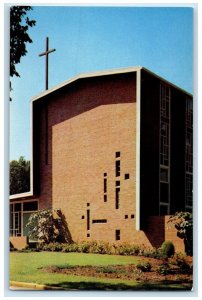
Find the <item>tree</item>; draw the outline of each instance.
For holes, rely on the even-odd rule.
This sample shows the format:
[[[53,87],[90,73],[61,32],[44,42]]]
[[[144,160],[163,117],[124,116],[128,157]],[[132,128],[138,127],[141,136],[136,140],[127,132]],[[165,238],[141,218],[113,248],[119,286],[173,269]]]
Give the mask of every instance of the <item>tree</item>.
[[[59,242],[64,242],[71,243],[73,242],[68,227],[66,220],[64,215],[60,209],[43,209],[45,210],[40,210],[36,212],[33,212],[29,218],[28,222],[26,226],[29,230],[29,236],[36,240],[38,240],[41,242],[48,244],[48,243]]]
[[[30,190],[30,161],[26,161],[23,156],[21,156],[18,161],[14,160],[10,162],[10,195],[26,192]]]
[[[32,43],[32,40],[29,35],[28,32],[29,27],[31,27],[35,26],[36,21],[34,20],[30,20],[27,16],[27,12],[33,9],[32,8],[31,6],[12,6],[10,10],[10,75],[11,77],[15,76],[20,77],[20,76],[16,69],[16,64],[20,63],[21,57],[26,55],[27,51],[26,47],[26,43]]]
[[[189,255],[192,255],[193,253],[193,221],[192,214],[189,212],[177,212],[169,218],[168,223],[172,223],[177,230],[177,233],[180,238],[184,239],[185,248],[185,252]]]

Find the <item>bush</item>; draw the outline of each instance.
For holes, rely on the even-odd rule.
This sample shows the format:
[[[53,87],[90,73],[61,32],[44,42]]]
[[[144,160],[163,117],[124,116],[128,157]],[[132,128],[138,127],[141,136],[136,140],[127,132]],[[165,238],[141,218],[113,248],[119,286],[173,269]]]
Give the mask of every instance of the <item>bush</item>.
[[[164,256],[165,255],[166,257],[170,257],[173,256],[175,252],[175,248],[172,242],[170,241],[164,241],[161,246],[160,250]]]
[[[161,275],[168,275],[170,273],[171,269],[168,263],[166,262],[165,262],[160,265],[159,266],[157,269],[157,273]]]
[[[150,263],[148,262],[145,262],[137,264],[137,269],[141,270],[143,272],[150,272],[152,267]]]

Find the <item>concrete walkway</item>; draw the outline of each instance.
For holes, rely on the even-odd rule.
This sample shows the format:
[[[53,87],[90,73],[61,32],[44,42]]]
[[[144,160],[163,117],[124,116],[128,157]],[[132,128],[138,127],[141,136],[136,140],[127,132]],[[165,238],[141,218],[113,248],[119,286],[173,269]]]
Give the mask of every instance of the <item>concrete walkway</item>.
[[[23,290],[21,291],[26,290],[63,290],[63,289],[59,287],[55,287],[51,286],[43,285],[32,283],[20,282],[14,281],[10,281],[10,287],[8,287],[12,290]]]

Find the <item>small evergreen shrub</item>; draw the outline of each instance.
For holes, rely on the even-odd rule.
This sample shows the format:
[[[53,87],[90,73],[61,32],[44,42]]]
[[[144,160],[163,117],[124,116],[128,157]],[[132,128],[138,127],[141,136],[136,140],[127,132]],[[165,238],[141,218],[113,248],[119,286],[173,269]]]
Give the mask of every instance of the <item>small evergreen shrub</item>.
[[[141,270],[143,272],[150,272],[152,267],[150,263],[148,262],[145,262],[137,264],[137,269]]]
[[[163,255],[167,256],[165,257],[170,257],[174,255],[175,251],[175,248],[172,242],[170,241],[164,241],[162,244],[160,249]]]
[[[168,263],[166,262],[162,263],[162,264],[158,266],[157,271],[158,274],[163,275],[168,275],[171,271],[171,269]]]

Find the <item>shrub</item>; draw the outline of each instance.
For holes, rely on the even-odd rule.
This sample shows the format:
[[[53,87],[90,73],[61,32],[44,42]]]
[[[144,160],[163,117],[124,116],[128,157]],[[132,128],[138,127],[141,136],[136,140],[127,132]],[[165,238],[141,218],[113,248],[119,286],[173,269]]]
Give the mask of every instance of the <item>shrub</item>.
[[[178,236],[184,240],[185,247],[185,251],[187,255],[192,255],[193,253],[193,220],[192,213],[188,212],[177,212],[169,218],[168,223],[170,223],[176,228]]]
[[[158,266],[157,271],[158,274],[163,275],[168,275],[170,273],[171,269],[168,263],[166,262],[162,263],[162,264]]]
[[[175,252],[175,248],[172,242],[170,241],[164,241],[161,246],[160,250],[164,256],[165,255],[166,257],[170,257],[173,256]]]
[[[137,264],[137,269],[141,270],[143,272],[150,272],[152,267],[150,263],[148,262],[145,262]]]

